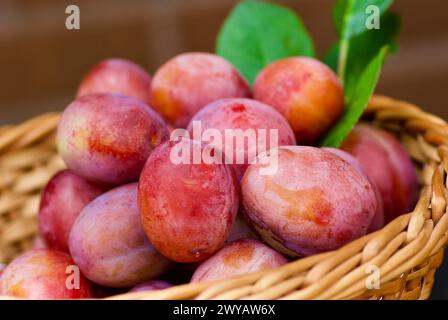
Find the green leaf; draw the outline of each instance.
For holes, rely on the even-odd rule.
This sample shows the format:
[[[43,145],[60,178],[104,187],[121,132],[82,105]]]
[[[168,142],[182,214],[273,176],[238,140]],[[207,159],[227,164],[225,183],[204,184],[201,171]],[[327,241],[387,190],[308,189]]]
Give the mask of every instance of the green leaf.
[[[389,8],[393,1],[394,0],[338,0],[333,12],[333,19],[340,38],[339,47],[339,53],[337,73],[343,85],[345,80],[347,61],[347,56],[349,51],[350,39],[367,31],[366,23],[367,19],[372,13],[366,9],[373,5],[377,7],[379,15],[380,16]]]
[[[361,74],[369,63],[385,45],[390,47],[389,53],[395,46],[395,42],[399,32],[400,24],[399,16],[393,13],[385,13],[381,18],[381,25],[380,29],[366,30],[364,33],[357,35],[350,39],[349,44],[349,49],[346,60],[346,71],[344,81],[345,94],[350,97],[355,89]]]
[[[233,10],[222,26],[218,36],[216,52],[231,62],[246,78],[252,84],[259,71],[269,64],[279,59],[291,56],[314,56],[314,49],[312,41],[301,20],[290,10],[281,6],[263,2],[250,0],[239,3]]]
[[[339,43],[336,43],[332,45],[325,55],[323,59],[324,63],[325,62],[336,74],[338,65],[339,49]]]
[[[321,144],[328,147],[339,147],[342,142],[358,121],[362,114],[370,98],[373,93],[380,74],[384,59],[388,50],[388,46],[384,46],[363,71],[360,76],[351,96],[346,99],[346,111],[341,119],[330,131],[323,140]]]
[[[322,140],[322,144],[326,146],[338,147],[360,118],[375,88],[386,54],[396,47],[395,41],[399,31],[400,20],[396,14],[384,12],[391,4],[392,0],[367,1],[363,0],[339,0],[333,14],[340,37],[339,42],[333,45],[323,59],[331,68],[337,72],[344,86],[345,104],[345,112],[339,121]],[[367,29],[365,25],[366,14],[365,7],[370,4],[375,4],[381,9],[380,29]]]
[[[338,0],[333,11],[333,18],[336,29],[341,39],[349,39],[358,34],[363,33],[366,29],[365,22],[369,12],[366,11],[369,6],[373,5],[378,7],[380,16],[389,8],[393,1],[394,0]]]

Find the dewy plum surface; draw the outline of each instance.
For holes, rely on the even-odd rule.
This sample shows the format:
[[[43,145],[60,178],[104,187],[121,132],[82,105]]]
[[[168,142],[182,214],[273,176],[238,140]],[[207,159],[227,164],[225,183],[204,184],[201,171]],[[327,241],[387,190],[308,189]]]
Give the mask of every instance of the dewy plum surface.
[[[172,151],[179,147],[191,150],[196,147],[203,151],[202,143],[186,139],[176,141],[167,141],[156,148],[151,154],[142,172],[139,183],[139,195],[138,199],[145,232],[157,250],[170,259],[179,262],[194,262],[204,260],[220,249],[229,235],[238,209],[238,184],[234,173],[230,165],[215,163],[208,164],[203,162],[196,164],[192,163],[192,156],[188,157],[188,163],[173,163],[171,156]]]
[[[93,94],[78,98],[65,109],[58,124],[57,135],[57,144],[59,153],[70,170],[76,174],[88,180],[106,185],[118,185],[130,182],[136,182],[147,158],[155,146],[168,139],[168,129],[164,121],[156,112],[139,100],[129,97],[113,94]]]
[[[312,144],[322,137],[340,117],[343,111],[344,103],[344,95],[342,87],[333,71],[320,61],[305,57],[292,57],[279,60],[269,65],[262,70],[257,77],[254,84],[254,98],[275,108],[286,118],[294,131],[298,144]]]
[[[95,93],[113,93],[120,94],[136,98],[151,106],[150,94],[151,82],[151,77],[143,68],[128,60],[114,58],[116,59],[108,59],[96,64],[82,80],[78,88],[77,97]]]
[[[89,298],[91,294],[91,289],[90,284],[84,276],[78,272],[73,272],[73,282],[68,282],[72,286],[67,286],[67,279],[71,273],[69,268],[76,267],[74,262],[68,254],[57,251],[41,249],[34,249],[20,256],[10,263],[1,274],[0,279],[0,295],[8,295],[19,298],[36,300],[59,299],[66,299]]]
[[[192,137],[195,124],[199,124],[203,132],[210,130],[218,130],[222,137],[222,142],[221,146],[224,153],[226,153],[227,148],[231,148],[232,154],[226,154],[231,161],[238,179],[241,179],[251,160],[259,153],[276,146],[283,145],[296,145],[296,140],[293,131],[283,116],[271,107],[255,100],[244,98],[231,98],[218,100],[209,104],[199,111],[192,119],[187,129]],[[230,133],[236,138],[226,139],[226,133]],[[238,158],[244,159],[244,162],[237,162]]]
[[[202,263],[195,272],[192,278],[191,282],[203,282],[229,278],[248,273],[277,268],[287,263],[287,259],[279,253],[259,241],[251,239],[242,239],[233,242],[227,245],[211,257]]]
[[[137,200],[137,183],[122,186],[111,190],[97,198],[84,208],[73,226],[69,240],[70,251],[76,263],[87,278],[96,283],[108,287],[129,287],[158,276],[165,272],[171,266],[171,262],[157,252],[145,235],[140,218]]]
[[[346,161],[361,172],[370,182],[374,191],[377,202],[377,208],[374,216],[368,230],[368,233],[381,229],[384,225],[384,209],[383,200],[380,192],[374,181],[371,180],[366,171],[363,167],[359,161],[350,154],[340,149],[334,148],[323,148],[323,149],[336,155],[340,157]]]
[[[307,256],[326,251],[336,249],[349,242],[366,234],[368,228],[375,213],[377,204],[374,192],[370,183],[361,172],[336,155],[314,147],[292,146],[282,146],[261,154],[259,163],[250,165],[242,179],[242,200],[246,217],[251,221],[263,240],[279,251],[292,256]],[[278,162],[278,170],[273,175],[261,175],[262,166],[268,166],[272,160]]]
[[[68,243],[69,235],[73,224],[83,208],[94,199],[105,191],[103,188],[80,177],[68,170],[63,170],[56,174],[47,184],[42,194],[38,216],[39,234],[44,242],[49,248],[66,252],[69,252]]]
[[[171,59],[161,66],[156,72],[153,79],[151,91],[151,98],[154,108],[166,119],[168,123],[178,127],[185,128],[194,114],[207,104],[222,98],[247,97],[251,96],[250,88],[245,80],[231,64],[221,57],[207,53],[184,53]]]
[[[400,215],[411,211],[416,203],[419,195],[419,188],[415,169],[409,156],[404,148],[394,136],[387,132],[371,125],[362,123],[357,125],[342,144],[341,148],[354,156],[361,164],[370,178],[377,186],[383,199],[385,219],[386,224]]]

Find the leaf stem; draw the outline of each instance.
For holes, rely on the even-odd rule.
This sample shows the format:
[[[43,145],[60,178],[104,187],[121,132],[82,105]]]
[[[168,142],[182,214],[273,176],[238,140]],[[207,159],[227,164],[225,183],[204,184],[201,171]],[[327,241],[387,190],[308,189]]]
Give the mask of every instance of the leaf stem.
[[[349,42],[347,39],[343,39],[342,41],[341,39],[340,50],[338,60],[338,71],[337,69],[338,76],[343,86],[344,86],[346,64],[347,60],[348,50],[349,46]]]

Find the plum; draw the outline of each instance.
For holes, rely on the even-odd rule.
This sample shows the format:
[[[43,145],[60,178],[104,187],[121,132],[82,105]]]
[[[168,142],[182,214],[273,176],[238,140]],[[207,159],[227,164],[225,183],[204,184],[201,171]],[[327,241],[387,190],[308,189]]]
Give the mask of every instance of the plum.
[[[62,115],[58,124],[57,135],[57,145],[60,154],[69,169],[76,174],[88,180],[105,185],[112,186],[137,181],[142,168],[147,158],[154,147],[168,138],[168,129],[162,118],[153,110],[139,100],[129,97],[113,94],[93,94],[78,98],[68,106]]]
[[[377,186],[369,177],[367,173],[358,160],[348,153],[340,149],[334,148],[323,148],[323,149],[336,155],[340,157],[347,162],[357,169],[369,180],[375,193],[375,197],[377,201],[377,209],[373,217],[370,225],[368,231],[368,233],[381,229],[384,225],[384,207],[382,197]]]
[[[419,187],[415,169],[409,156],[404,148],[394,136],[387,132],[371,125],[362,123],[357,125],[342,144],[341,148],[351,154],[360,162],[369,178],[375,183],[378,188],[383,200],[385,220],[386,224],[398,216],[412,210],[417,202],[419,193]]]
[[[77,93],[77,97],[95,93],[115,93],[133,97],[140,100],[149,105],[151,105],[150,97],[151,79],[150,75],[141,67],[130,61],[125,59],[106,59],[95,65],[83,79],[79,86]]]
[[[185,139],[174,141],[168,141],[158,146],[151,154],[142,172],[139,183],[139,195],[138,199],[144,228],[147,235],[157,250],[170,259],[179,262],[194,262],[206,259],[220,248],[228,236],[238,209],[238,187],[235,175],[231,167],[223,163],[207,163],[203,161],[196,163],[193,158],[195,150],[204,151],[203,145],[199,142]],[[183,162],[178,162],[174,155],[183,150],[187,156]]]
[[[233,277],[244,274],[277,268],[289,262],[284,256],[260,242],[252,239],[242,239],[233,242],[227,245],[201,264],[193,275],[191,283],[219,280]]]
[[[159,280],[149,280],[151,281],[144,282],[137,285],[132,288],[129,292],[142,292],[160,290],[172,287],[172,284],[169,283],[165,281]]]
[[[19,298],[38,300],[51,299],[69,299],[88,298],[91,294],[90,282],[80,273],[72,259],[68,254],[54,250],[36,249],[28,252],[17,258],[6,267],[0,278],[0,295],[7,295]]]
[[[68,240],[72,225],[83,208],[95,198],[104,192],[102,188],[74,174],[68,170],[63,170],[53,176],[46,186],[42,194],[38,216],[39,234],[43,239],[48,248],[68,252]]]
[[[307,256],[335,249],[359,237],[365,235],[376,211],[377,204],[374,192],[370,183],[361,172],[339,157],[329,152],[314,147],[296,146],[282,146],[259,155],[259,163],[250,165],[243,178],[241,188],[244,213],[251,222],[263,240],[279,251],[291,256]],[[272,165],[273,162],[277,167],[276,173],[268,175],[262,175],[263,167]]]
[[[94,200],[84,208],[72,228],[69,239],[69,246],[73,259],[87,278],[96,283],[108,287],[129,287],[158,276],[168,269],[171,263],[156,251],[147,238],[143,230],[137,203],[137,183],[122,186],[105,193]]]
[[[219,144],[224,152],[230,159],[238,179],[241,179],[248,166],[258,153],[279,145],[295,145],[296,141],[293,131],[284,117],[271,107],[255,100],[244,98],[229,98],[216,101],[209,104],[199,111],[192,119],[187,129],[192,137],[194,135],[194,125],[200,125],[202,132],[209,130],[218,130],[223,140]],[[232,133],[231,139],[227,138],[228,133]],[[231,154],[226,154],[230,151]]]
[[[161,66],[156,72],[154,76],[151,88],[151,97],[153,106],[169,123],[179,127],[185,128],[194,114],[207,104],[213,101],[224,98],[241,97],[251,97],[250,89],[246,81],[232,65],[224,59],[218,56],[207,53],[184,53],[171,59]]]
[[[286,117],[294,132],[299,144],[312,144],[325,134],[339,118],[343,112],[344,102],[344,96],[342,87],[336,75],[326,65],[315,59],[304,57],[291,57],[279,60],[265,67],[258,75],[254,83],[254,98],[273,107]]]

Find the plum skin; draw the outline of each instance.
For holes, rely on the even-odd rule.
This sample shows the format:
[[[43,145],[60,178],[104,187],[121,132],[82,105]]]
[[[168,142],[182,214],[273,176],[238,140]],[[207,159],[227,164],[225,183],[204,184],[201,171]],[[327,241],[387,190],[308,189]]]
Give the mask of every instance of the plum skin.
[[[139,183],[139,195],[138,200],[144,228],[147,235],[157,250],[170,259],[179,262],[196,262],[206,259],[220,248],[228,236],[238,209],[238,187],[235,175],[231,167],[223,163],[182,163],[176,164],[171,161],[170,154],[173,148],[181,146],[192,149],[195,145],[203,148],[199,142],[186,139],[176,141],[168,141],[158,146],[151,154],[142,172]]]
[[[277,250],[290,256],[307,256],[326,251],[336,249],[349,242],[366,234],[377,207],[375,195],[371,185],[361,172],[336,155],[314,147],[294,146],[282,146],[259,155],[260,163],[250,165],[243,178],[241,187],[242,201],[246,218],[250,221],[264,241]],[[273,160],[277,161],[277,171],[271,175],[261,175],[263,166],[270,165]]]
[[[48,248],[66,252],[69,253],[68,242],[69,235],[73,224],[83,208],[94,199],[104,192],[104,189],[74,174],[68,170],[63,170],[54,175],[47,184],[42,193],[38,216],[39,234]]]
[[[220,280],[244,274],[277,268],[289,262],[284,256],[259,241],[252,239],[241,239],[230,243],[200,265],[193,275],[191,281],[193,283]]]
[[[133,286],[141,282],[158,276],[166,271],[170,267],[171,263],[156,251],[147,238],[142,227],[137,202],[137,184],[133,183],[113,189],[97,198],[84,208],[73,226],[69,240],[70,251],[74,260],[85,276],[94,282],[103,286],[116,288]]]
[[[120,94],[136,98],[151,106],[150,94],[151,82],[151,76],[140,66],[126,59],[113,58],[101,61],[92,68],[82,80],[79,86],[76,97],[79,97],[90,94],[99,93],[113,93]]]
[[[287,119],[293,130],[299,144],[313,144],[327,132],[343,113],[344,103],[344,95],[342,87],[337,77],[332,70],[318,60],[306,57],[291,57],[279,60],[265,67],[255,79],[253,91],[254,98],[275,108]]]
[[[194,114],[207,104],[219,99],[237,97],[251,97],[250,89],[246,81],[230,63],[217,55],[206,53],[195,52],[181,54],[169,60],[158,69],[153,78],[151,89],[151,97],[154,109],[158,111],[169,123],[177,127],[185,128]]]
[[[245,143],[244,150],[237,150],[237,145],[233,143],[233,160],[232,165],[239,180],[241,179],[250,162],[248,149],[254,147],[257,154],[262,152],[275,146],[274,143],[278,143],[278,145],[296,145],[296,140],[293,131],[283,116],[271,107],[255,100],[244,98],[229,98],[215,101],[202,108],[192,119],[187,128],[191,137],[193,133],[193,121],[200,122],[203,131],[210,129],[217,129],[221,134],[223,138],[222,149],[226,151],[225,142],[225,130],[229,129],[233,130],[238,129],[246,130],[250,129],[255,130],[257,139],[266,138],[266,149],[258,149],[256,144],[252,146]],[[277,130],[278,134],[278,141],[270,141],[269,130]],[[244,163],[238,165],[236,161],[238,152],[244,153]],[[266,137],[259,137],[259,129],[266,129]]]
[[[341,148],[355,157],[361,164],[369,177],[377,186],[383,199],[385,220],[386,224],[400,215],[412,211],[418,199],[419,191],[419,187],[415,169],[409,156],[404,148],[394,136],[383,130],[368,124],[362,123],[357,125],[341,145]]]
[[[90,282],[81,274],[79,274],[79,288],[69,289],[66,282],[68,278],[72,273],[67,271],[67,267],[76,265],[68,254],[58,251],[42,249],[34,249],[18,257],[5,268],[0,278],[0,294],[13,296],[19,298],[44,300],[49,299],[76,299],[89,298],[91,294]]]
[[[376,231],[380,229],[384,226],[384,209],[383,200],[380,192],[378,188],[375,183],[371,180],[366,171],[358,160],[348,153],[340,149],[334,148],[323,148],[323,150],[330,152],[340,157],[347,162],[357,169],[368,179],[371,184],[374,191],[377,202],[377,209],[373,217],[370,225],[368,231],[368,233]]]
[[[161,290],[172,287],[172,284],[169,283],[165,281],[159,280],[149,280],[151,281],[144,282],[137,285],[132,288],[129,292],[145,292],[150,291]]]
[[[147,158],[154,147],[168,138],[168,129],[162,118],[154,111],[142,102],[134,98],[113,94],[93,94],[78,98],[67,107],[59,120],[56,140],[59,153],[69,169],[78,175],[90,181],[109,186],[113,186],[137,181],[142,168]]]

